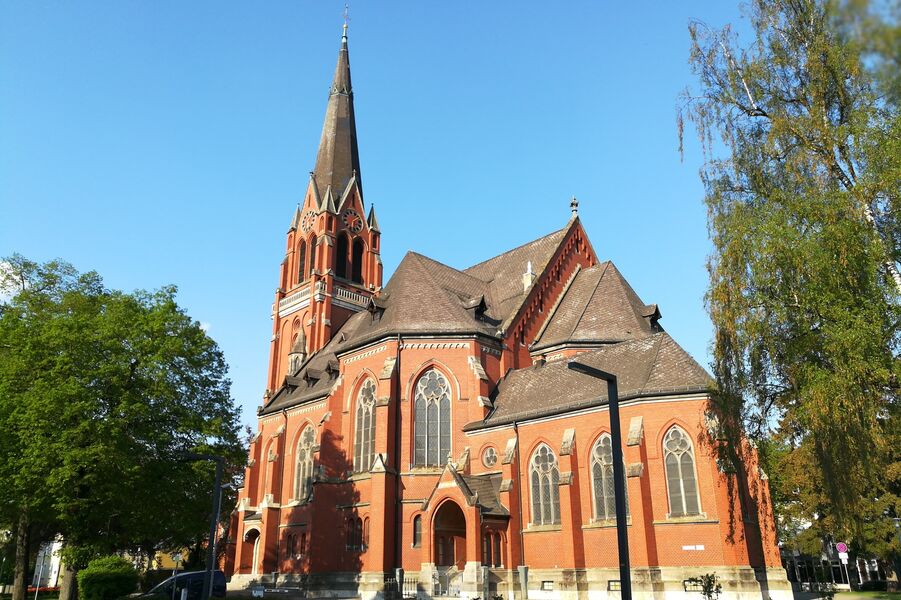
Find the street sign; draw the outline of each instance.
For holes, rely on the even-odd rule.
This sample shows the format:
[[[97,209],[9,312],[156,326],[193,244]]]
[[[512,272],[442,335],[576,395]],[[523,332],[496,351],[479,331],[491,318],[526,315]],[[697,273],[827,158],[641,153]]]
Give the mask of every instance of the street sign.
[[[839,552],[838,554],[840,559],[845,562],[847,562],[849,556],[847,552]]]
[[[838,542],[835,547],[837,552],[840,554],[846,554],[848,551],[848,547],[846,543],[842,542]]]

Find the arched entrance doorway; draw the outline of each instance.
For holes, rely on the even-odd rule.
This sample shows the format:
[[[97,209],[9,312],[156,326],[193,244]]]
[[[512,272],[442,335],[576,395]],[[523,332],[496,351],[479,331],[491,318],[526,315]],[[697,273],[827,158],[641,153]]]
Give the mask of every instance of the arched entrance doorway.
[[[461,508],[454,501],[447,501],[439,507],[434,520],[434,553],[433,560],[436,566],[443,567],[456,566],[461,569],[465,567],[466,557],[466,523],[464,514]]]
[[[259,574],[259,570],[261,554],[261,542],[259,529],[251,529],[245,533],[244,540],[244,547],[242,550],[242,558],[239,573],[248,573],[255,576]]]
[[[438,596],[458,596],[462,572],[466,563],[466,523],[465,516],[459,505],[452,501],[447,501],[438,508],[433,523],[433,561],[435,565],[437,578],[434,582],[433,595]]]

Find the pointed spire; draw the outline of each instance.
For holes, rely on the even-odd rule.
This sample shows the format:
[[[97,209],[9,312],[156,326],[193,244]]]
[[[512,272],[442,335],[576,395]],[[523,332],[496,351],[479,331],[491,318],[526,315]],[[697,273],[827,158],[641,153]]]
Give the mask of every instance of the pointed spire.
[[[371,204],[369,214],[367,218],[367,222],[369,229],[375,232],[380,232],[380,230],[376,216],[374,208],[374,204]]]
[[[292,218],[292,220],[289,229],[289,231],[295,230],[296,231],[300,223],[301,219],[301,208],[299,203]]]
[[[345,20],[335,73],[328,100],[323,129],[314,172],[314,177],[320,190],[325,190],[329,185],[333,190],[344,190],[354,173],[357,173],[358,185],[360,181],[360,167],[355,122],[347,40],[347,24]]]

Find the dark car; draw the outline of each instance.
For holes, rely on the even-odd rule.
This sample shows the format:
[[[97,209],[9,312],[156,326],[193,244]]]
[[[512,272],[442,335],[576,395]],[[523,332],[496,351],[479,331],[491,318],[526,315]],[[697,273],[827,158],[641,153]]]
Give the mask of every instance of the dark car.
[[[181,600],[182,589],[187,589],[187,600],[200,600],[202,593],[205,571],[179,573],[165,580],[147,592],[137,597],[146,600]],[[223,571],[214,571],[213,576],[213,584],[211,594],[211,598],[226,598],[226,580]]]

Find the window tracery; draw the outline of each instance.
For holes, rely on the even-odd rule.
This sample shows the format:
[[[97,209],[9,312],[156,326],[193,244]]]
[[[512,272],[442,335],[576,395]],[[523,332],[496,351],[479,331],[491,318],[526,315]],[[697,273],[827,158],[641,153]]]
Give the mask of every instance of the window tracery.
[[[696,515],[700,514],[700,509],[696,478],[692,443],[686,432],[677,426],[673,426],[666,435],[663,442],[663,447],[670,511],[670,516],[676,517]]]
[[[546,445],[542,444],[535,451],[530,462],[530,468],[532,511],[532,525],[552,525],[560,523],[559,483],[559,471],[557,458],[552,450]]]
[[[415,386],[414,419],[414,466],[443,466],[447,461],[451,450],[450,419],[451,406],[450,397],[450,387],[445,376],[433,368],[425,372]]]

